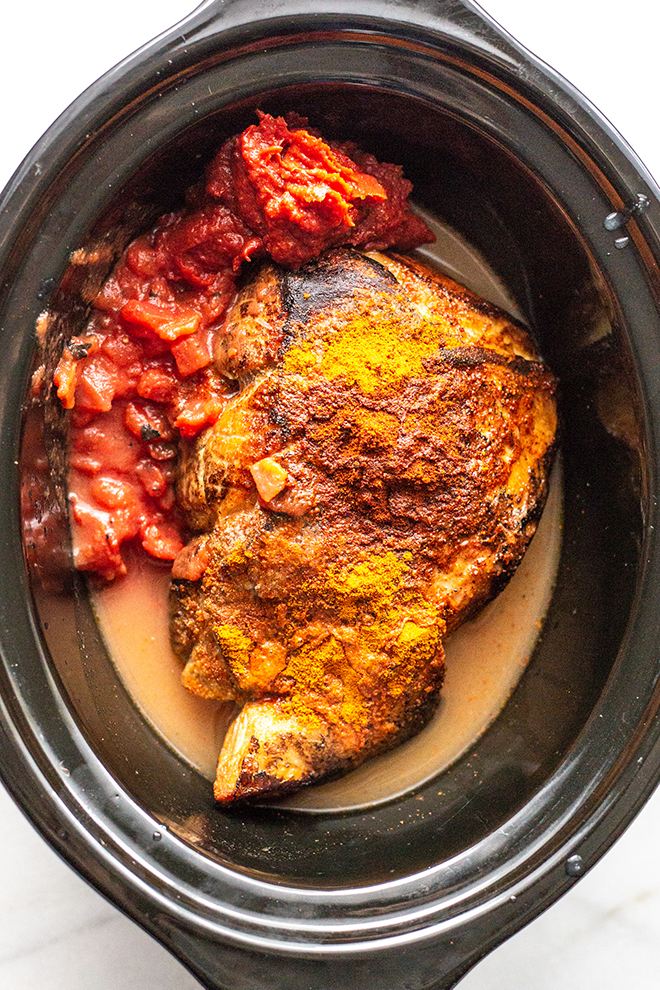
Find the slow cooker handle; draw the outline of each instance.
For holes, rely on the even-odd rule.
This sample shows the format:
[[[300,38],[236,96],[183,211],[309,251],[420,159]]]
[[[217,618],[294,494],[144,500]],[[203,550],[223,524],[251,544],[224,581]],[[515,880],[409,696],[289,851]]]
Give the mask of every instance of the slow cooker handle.
[[[167,943],[170,950],[188,967],[205,990],[403,990],[404,985],[407,990],[454,990],[468,971],[485,953],[479,951],[468,960],[462,957],[460,947],[450,942],[446,947],[435,945],[431,951],[422,943],[419,948],[426,963],[417,969],[412,960],[417,951],[413,945],[389,951],[409,960],[406,977],[402,976],[401,964],[390,966],[391,959],[370,956],[347,959],[338,963],[330,956],[325,958],[296,956],[264,956],[245,948],[217,944],[207,940],[199,941],[188,933],[179,932],[175,934],[175,944]]]
[[[438,40],[460,45],[462,52],[472,50],[497,62],[505,61],[511,67],[515,65],[528,72],[534,65],[525,49],[480,6],[472,0],[328,0],[263,0],[259,4],[253,0],[203,0],[177,27],[190,27],[195,34],[200,30],[206,34],[234,29],[274,19],[298,19],[308,17],[310,28],[323,21],[332,20],[339,31],[355,19],[387,22],[391,30],[392,24],[400,24],[402,31],[418,28],[427,37],[435,35]]]

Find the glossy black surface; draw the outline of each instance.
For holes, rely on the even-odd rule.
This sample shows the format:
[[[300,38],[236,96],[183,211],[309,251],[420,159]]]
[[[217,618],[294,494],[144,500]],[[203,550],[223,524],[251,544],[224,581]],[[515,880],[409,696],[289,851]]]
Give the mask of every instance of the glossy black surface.
[[[205,4],[184,26],[116,69],[83,96],[50,130],[6,190],[0,221],[0,315],[5,332],[0,423],[2,465],[0,611],[2,648],[0,742],[3,778],[40,829],[77,869],[179,955],[207,985],[232,990],[427,989],[451,985],[472,963],[574,883],[565,861],[578,852],[589,867],[623,828],[660,775],[657,711],[659,562],[656,540],[660,343],[657,266],[660,211],[653,183],[582,99],[503,38],[467,3],[234,2]],[[420,201],[462,232],[482,251],[506,282],[561,380],[566,502],[564,546],[556,592],[533,660],[501,716],[464,759],[416,793],[365,812],[315,816],[277,810],[221,811],[210,802],[209,787],[154,736],[127,698],[105,654],[82,585],[54,593],[29,580],[22,557],[18,461],[31,459],[29,444],[20,455],[21,411],[32,363],[34,319],[48,302],[65,326],[82,320],[80,271],[61,284],[72,249],[101,243],[114,248],[177,199],[216,142],[252,121],[255,107],[275,112],[296,108],[329,134],[355,137],[384,159],[402,162]],[[618,250],[604,217],[646,194],[650,205],[628,223],[628,246]]]

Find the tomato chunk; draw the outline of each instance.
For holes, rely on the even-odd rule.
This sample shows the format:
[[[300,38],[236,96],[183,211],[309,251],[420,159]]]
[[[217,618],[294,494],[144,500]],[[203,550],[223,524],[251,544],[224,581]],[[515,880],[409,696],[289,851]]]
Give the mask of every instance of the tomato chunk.
[[[130,300],[121,308],[121,317],[129,323],[149,329],[162,339],[167,341],[174,342],[180,337],[192,334],[197,330],[200,322],[200,314],[193,309],[188,307],[174,312],[147,301]]]

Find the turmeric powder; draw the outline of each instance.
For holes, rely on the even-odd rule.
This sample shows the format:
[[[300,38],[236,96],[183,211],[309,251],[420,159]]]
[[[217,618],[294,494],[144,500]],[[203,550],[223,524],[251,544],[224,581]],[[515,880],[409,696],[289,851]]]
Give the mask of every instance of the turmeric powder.
[[[284,642],[293,645],[279,682],[297,713],[322,712],[328,722],[344,721],[354,726],[364,727],[369,720],[369,694],[360,690],[370,679],[369,673],[353,662],[365,652],[374,658],[374,666],[382,671],[383,661],[391,673],[386,682],[393,695],[400,694],[419,660],[432,660],[440,634],[435,610],[414,587],[406,586],[406,577],[411,571],[412,553],[372,555],[357,564],[330,567],[320,580],[309,581],[290,595]],[[300,645],[301,631],[307,625],[314,639]],[[326,622],[309,623],[322,607],[327,617]],[[328,696],[334,694],[336,705],[328,704]],[[396,662],[389,664],[385,659],[390,653]]]
[[[426,377],[428,373],[422,362],[436,351],[444,339],[442,323],[414,320],[402,330],[400,322],[379,312],[366,308],[356,314],[351,314],[340,327],[329,327],[327,333],[311,341],[303,340],[288,351],[284,361],[284,371],[303,375],[316,374],[330,381],[342,376],[349,385],[354,385],[365,395],[390,390],[412,376]]]

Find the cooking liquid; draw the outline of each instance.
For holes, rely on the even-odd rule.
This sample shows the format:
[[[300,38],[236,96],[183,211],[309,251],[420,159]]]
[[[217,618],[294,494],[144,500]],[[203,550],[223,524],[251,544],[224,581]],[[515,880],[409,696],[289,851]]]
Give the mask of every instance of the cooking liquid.
[[[445,641],[446,675],[439,708],[430,723],[412,739],[333,782],[310,787],[279,805],[306,811],[345,810],[362,807],[400,795],[440,772],[470,747],[499,713],[518,681],[537,639],[554,586],[561,544],[562,489],[560,464],[554,466],[548,501],[536,533],[521,564],[506,589],[473,620],[465,623]],[[129,575],[106,588],[90,592],[99,626],[120,677],[139,709],[160,735],[199,772],[213,780],[223,736],[234,712],[234,705],[203,700],[187,691],[180,683],[182,666],[170,650],[168,622],[169,569],[160,568],[141,555],[128,561]],[[417,250],[417,254],[484,298],[520,317],[502,285],[481,257],[452,230],[423,215],[438,237],[434,244]]]

